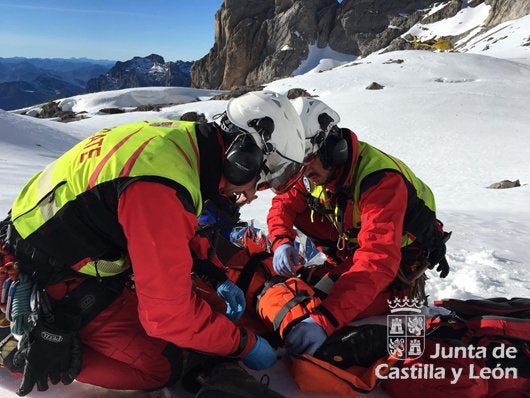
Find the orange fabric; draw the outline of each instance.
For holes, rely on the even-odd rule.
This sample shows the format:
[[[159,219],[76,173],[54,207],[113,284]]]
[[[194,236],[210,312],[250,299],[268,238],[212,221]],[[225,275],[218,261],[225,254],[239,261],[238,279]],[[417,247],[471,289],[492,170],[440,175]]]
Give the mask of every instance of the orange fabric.
[[[269,330],[260,318],[256,314],[255,301],[257,293],[262,290],[265,282],[271,277],[273,272],[272,263],[272,257],[260,260],[255,273],[253,274],[248,288],[244,290],[246,302],[246,308],[244,313],[237,323],[239,325],[259,335],[267,334]],[[242,249],[229,259],[225,267],[228,279],[237,284],[241,273],[248,264],[250,257],[248,249]]]
[[[328,394],[334,394],[352,397],[361,393],[367,393],[371,391],[378,385],[379,381],[376,376],[375,369],[379,364],[386,363],[391,367],[398,361],[390,357],[388,358],[382,358],[375,362],[370,368],[366,368],[358,366],[353,366],[347,369],[341,369],[307,354],[303,354],[290,357],[287,363],[288,367],[295,382],[301,391]]]
[[[306,282],[298,278],[289,278],[267,288],[264,293],[260,295],[257,304],[257,313],[269,328],[272,331],[277,331],[282,338],[288,332],[295,322],[311,312],[316,306],[320,304],[321,300],[314,296],[314,291]],[[275,330],[274,323],[278,318],[279,314],[290,301],[300,294],[306,294],[309,298],[291,308],[285,315]]]

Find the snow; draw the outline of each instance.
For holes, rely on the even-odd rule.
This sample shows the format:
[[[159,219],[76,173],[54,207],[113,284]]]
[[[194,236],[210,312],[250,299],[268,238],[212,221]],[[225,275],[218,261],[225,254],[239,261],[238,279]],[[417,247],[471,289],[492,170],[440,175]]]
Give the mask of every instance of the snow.
[[[212,96],[221,93],[221,91],[213,90],[200,90],[192,88],[172,87],[140,87],[140,88],[116,90],[112,91],[112,95],[108,95],[108,92],[102,92],[80,95],[64,99],[60,101],[59,105],[63,110],[68,111],[80,112],[85,111],[90,114],[98,112],[102,108],[126,107],[133,108],[141,105],[154,104],[171,104],[188,103],[197,100],[197,96]]]
[[[332,106],[341,116],[341,125],[351,127],[360,138],[404,160],[420,178],[429,184],[436,196],[439,217],[453,234],[448,251],[453,272],[441,282],[433,274],[428,291],[432,298],[457,297],[529,296],[530,251],[527,244],[530,231],[530,192],[527,183],[530,177],[528,142],[530,138],[530,106],[526,100],[530,83],[530,68],[526,65],[476,54],[436,53],[421,51],[404,51],[370,56],[351,65],[316,75],[304,75],[271,83],[266,87],[282,93],[293,87],[304,88]],[[485,189],[492,183],[504,179],[520,179],[523,187],[504,190]],[[386,87],[382,90],[364,90],[374,80]],[[387,63],[393,59],[403,59],[403,63]],[[263,227],[258,218],[256,224]]]
[[[158,64],[152,64],[154,65],[150,68],[148,73],[157,75],[155,74],[161,73],[159,74],[165,73],[168,68]]]
[[[424,51],[404,51],[369,56],[320,73],[314,73],[318,58],[315,53],[333,58],[326,50],[313,48],[298,76],[273,82],[265,87],[282,93],[297,86],[320,98],[339,112],[342,126],[354,130],[360,139],[402,159],[432,188],[437,200],[438,216],[453,234],[448,244],[448,258],[452,271],[444,281],[429,271],[428,292],[431,298],[530,297],[530,150],[530,103],[528,99],[530,84],[530,56],[528,47],[521,47],[521,39],[530,37],[529,16],[499,26],[483,36],[483,41],[469,41],[468,53],[435,53]],[[210,101],[206,99],[219,92],[211,90],[158,87],[122,90],[78,96],[61,100],[76,112],[86,111],[89,118],[66,124],[0,111],[0,214],[6,214],[17,193],[31,176],[79,140],[102,128],[137,120],[175,118],[189,111],[203,112],[210,120],[226,107],[226,101]],[[155,394],[111,391],[76,383],[68,387],[51,386],[48,392],[33,394],[42,397],[147,397]],[[298,391],[283,364],[279,363],[273,369],[254,373],[259,377],[268,373],[273,387],[288,397],[324,397]],[[263,228],[272,193],[264,191],[255,202],[242,208],[242,219],[255,221],[256,226]],[[98,109],[106,107],[134,108],[140,104],[183,103],[162,108],[161,112],[131,112],[114,115],[99,114]],[[0,396],[13,398],[18,381],[5,372],[0,372]],[[490,184],[505,179],[521,181],[521,187],[498,190],[485,188]],[[496,52],[481,51],[489,37],[501,38]],[[373,80],[385,86],[382,90],[365,90]],[[369,397],[386,397],[384,391],[377,389]],[[177,391],[166,392],[166,396],[190,396]],[[475,24],[483,20],[475,15]],[[337,64],[347,60],[339,58]]]
[[[441,2],[443,3],[435,4],[424,17],[423,19],[425,19],[430,16],[434,14],[447,6],[447,3]]]
[[[294,76],[310,73],[317,73],[334,68],[342,64],[356,59],[356,56],[342,53],[333,50],[328,46],[324,48],[320,48],[315,45],[310,45],[308,56],[293,73]]]
[[[430,38],[450,35],[455,36],[466,32],[482,24],[488,16],[489,12],[491,6],[482,3],[474,7],[468,7],[464,8],[451,18],[446,19],[430,24],[416,24],[407,32],[403,36],[403,37],[409,34],[418,38],[418,40],[425,40]]]
[[[465,38],[460,41],[465,44],[462,50],[475,53],[513,60],[520,62],[527,63],[530,58],[530,37],[528,33],[528,27],[530,24],[530,14],[515,21],[508,21],[474,37],[468,41]]]

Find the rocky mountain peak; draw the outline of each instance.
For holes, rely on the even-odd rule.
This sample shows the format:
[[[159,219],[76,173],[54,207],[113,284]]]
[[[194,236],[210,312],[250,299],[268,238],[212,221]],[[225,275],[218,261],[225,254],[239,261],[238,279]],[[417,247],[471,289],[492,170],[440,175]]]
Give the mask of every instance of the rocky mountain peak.
[[[327,47],[338,52],[355,56],[365,56],[380,49],[396,50],[411,47],[410,43],[400,37],[426,16],[424,23],[431,23],[453,16],[464,7],[474,7],[484,2],[492,7],[485,25],[490,27],[507,20],[521,17],[530,13],[530,2],[507,0],[449,0],[442,2],[438,0],[345,0],[341,2],[334,0],[225,0],[215,17],[215,43],[208,54],[194,63],[191,69],[192,86],[219,89],[233,89],[239,87],[260,85],[279,78],[290,76],[308,56],[310,44],[321,48]],[[436,3],[440,11],[426,15]]]
[[[190,86],[191,82],[190,75],[190,70],[192,62],[181,61],[171,62],[166,62],[162,56],[154,54],[144,57],[135,57],[124,62],[118,61],[106,74],[94,79],[88,81],[86,87],[87,92],[96,92],[136,87],[161,86]]]
[[[203,87],[230,88],[258,84],[265,81],[269,81],[271,76],[286,76],[297,67],[302,57],[307,56],[309,46],[320,34],[327,35],[328,27],[321,28],[338,7],[336,0],[226,0],[215,16],[215,44],[208,54],[194,64],[191,70],[193,85]]]

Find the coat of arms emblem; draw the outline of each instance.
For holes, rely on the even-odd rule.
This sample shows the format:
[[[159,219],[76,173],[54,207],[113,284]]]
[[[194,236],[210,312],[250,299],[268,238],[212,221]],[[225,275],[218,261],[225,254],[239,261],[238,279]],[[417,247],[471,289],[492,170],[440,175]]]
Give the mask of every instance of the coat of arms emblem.
[[[425,316],[420,312],[423,305],[422,301],[415,298],[411,299],[404,297],[403,299],[397,298],[388,301],[391,315],[387,315],[387,325],[388,329],[387,340],[387,349],[390,356],[400,360],[419,358],[424,353],[425,337]]]

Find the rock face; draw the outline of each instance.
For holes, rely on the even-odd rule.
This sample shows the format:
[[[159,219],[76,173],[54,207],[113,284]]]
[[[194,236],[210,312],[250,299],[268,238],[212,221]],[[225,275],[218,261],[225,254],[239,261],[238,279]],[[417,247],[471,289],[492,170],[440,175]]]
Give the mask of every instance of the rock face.
[[[269,81],[271,76],[288,76],[308,54],[308,45],[314,42],[318,36],[322,36],[324,45],[330,29],[329,24],[339,5],[335,0],[226,0],[215,16],[215,43],[209,54],[193,64],[191,71],[193,86],[230,89],[239,86],[247,86]]]
[[[97,78],[88,81],[86,87],[88,93],[120,89],[138,87],[161,86],[177,86],[188,87],[191,85],[190,70],[192,62],[179,61],[175,62],[165,62],[163,57],[155,54],[152,54],[146,57],[134,57],[133,59],[123,62],[117,62],[105,75],[101,75]]]
[[[508,188],[519,187],[521,186],[520,181],[519,179],[518,179],[514,181],[508,180],[503,180],[499,182],[494,183],[487,187],[487,188],[492,189],[504,189]]]
[[[348,0],[343,2],[337,15],[332,29],[330,33],[329,42],[330,47],[339,52],[364,56],[385,47],[415,24],[424,14],[423,10],[437,1],[425,0],[408,1],[404,0],[385,1],[381,0]]]
[[[526,0],[486,0],[485,3],[491,6],[490,13],[488,19],[485,23],[487,27],[492,27],[504,22],[522,17],[523,16],[530,14],[530,1]]]
[[[215,43],[209,54],[193,64],[191,72],[193,86],[200,87],[231,89],[235,87],[262,84],[277,78],[289,76],[308,55],[308,46],[314,44],[321,48],[328,46],[334,50],[348,54],[365,55],[387,45],[416,22],[420,14],[411,19],[406,16],[418,9],[433,4],[437,0],[344,0],[341,4],[334,0],[226,0],[215,16]]]
[[[453,16],[464,7],[473,7],[484,2],[491,6],[490,16],[486,22],[488,28],[504,21],[521,17],[530,13],[530,2],[526,0],[449,0],[436,12],[426,17],[427,10],[440,0],[345,0],[340,3],[335,0],[225,0],[215,17],[215,43],[207,55],[194,63],[191,69],[192,86],[204,88],[229,89],[266,83],[279,78],[290,76],[307,56],[309,44],[322,48],[327,46],[341,53],[364,56],[381,49],[396,50],[410,47],[410,43],[399,37],[423,18],[422,23],[432,23]]]

